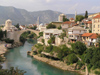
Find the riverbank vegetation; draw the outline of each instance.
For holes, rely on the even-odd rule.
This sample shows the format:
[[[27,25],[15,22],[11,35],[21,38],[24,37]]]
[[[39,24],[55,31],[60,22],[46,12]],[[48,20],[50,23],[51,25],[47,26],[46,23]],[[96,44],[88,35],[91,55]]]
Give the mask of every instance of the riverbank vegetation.
[[[50,42],[48,46],[46,46],[43,44],[35,44],[37,45],[33,46],[32,51],[35,53],[32,53],[43,57],[50,58],[50,59],[62,61],[68,65],[74,65],[74,69],[77,70],[81,70],[85,71],[86,65],[87,64],[88,69],[90,73],[91,73],[91,72],[96,74],[99,75],[100,75],[100,47],[97,47],[87,48],[85,44],[81,42],[78,42],[71,44],[71,48],[69,48],[65,45],[55,46],[53,46]]]

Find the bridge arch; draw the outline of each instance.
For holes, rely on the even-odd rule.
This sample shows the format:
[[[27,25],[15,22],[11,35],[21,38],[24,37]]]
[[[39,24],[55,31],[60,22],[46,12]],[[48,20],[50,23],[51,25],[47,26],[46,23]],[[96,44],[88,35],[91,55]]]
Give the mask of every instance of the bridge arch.
[[[11,32],[7,35],[10,37],[7,38],[10,38],[14,40],[16,42],[20,42],[20,38],[21,34],[27,31],[29,31],[34,32],[38,37],[39,35],[39,31],[34,30],[30,29],[25,29],[27,30],[23,30]]]

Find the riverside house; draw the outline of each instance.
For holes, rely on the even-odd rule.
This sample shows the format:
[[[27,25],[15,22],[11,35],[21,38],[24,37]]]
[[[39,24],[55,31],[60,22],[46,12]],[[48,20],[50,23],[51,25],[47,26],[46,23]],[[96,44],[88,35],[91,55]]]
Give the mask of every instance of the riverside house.
[[[95,45],[96,47],[97,43],[97,39],[98,35],[94,33],[85,33],[82,35],[82,39],[83,43],[84,43],[88,46]]]
[[[85,33],[86,33],[86,29],[83,28],[79,26],[75,26],[73,27],[68,29],[68,37],[69,41],[73,43],[77,41],[81,41],[82,40],[81,35]]]
[[[43,33],[43,38],[45,41],[45,45],[49,45],[48,42],[48,41],[51,37],[53,34],[55,37],[59,37],[57,36],[62,35],[60,34],[64,32],[62,30],[54,29],[46,29]],[[55,45],[55,41],[53,41],[53,45]],[[59,40],[58,39],[58,41],[59,41]]]

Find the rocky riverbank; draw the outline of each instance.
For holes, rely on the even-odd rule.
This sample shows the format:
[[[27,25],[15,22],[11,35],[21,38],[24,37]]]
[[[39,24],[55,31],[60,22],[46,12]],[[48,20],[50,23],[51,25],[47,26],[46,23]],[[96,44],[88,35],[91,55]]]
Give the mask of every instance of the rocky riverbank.
[[[4,61],[6,58],[4,56],[5,53],[9,51],[8,50],[9,48],[13,48],[18,47],[24,45],[21,43],[15,43],[12,45],[4,42],[0,42],[0,54],[2,57]]]
[[[4,43],[0,43],[0,55],[2,56],[3,60],[7,59],[4,57],[4,54],[8,51],[7,48],[6,48]]]
[[[75,70],[75,66],[76,64],[71,65],[67,65],[67,64],[63,62],[58,60],[54,60],[43,57],[39,57],[38,55],[32,55],[34,54],[30,51],[27,52],[27,53],[34,58],[38,60],[46,63],[57,68],[64,70],[77,72],[82,75],[86,75],[86,73],[84,71],[80,70]],[[96,75],[94,74],[88,74],[91,75]]]

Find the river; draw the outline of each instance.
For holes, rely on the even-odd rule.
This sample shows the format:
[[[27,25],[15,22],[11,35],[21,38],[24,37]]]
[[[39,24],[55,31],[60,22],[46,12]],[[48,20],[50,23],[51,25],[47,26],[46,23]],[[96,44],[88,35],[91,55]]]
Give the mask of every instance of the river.
[[[18,47],[19,48],[10,49],[8,53],[6,54],[6,58],[7,58],[5,62],[3,63],[5,64],[2,64],[4,69],[8,69],[13,66],[14,67],[18,67],[19,69],[27,71],[28,72],[24,74],[27,75],[80,75],[74,72],[64,71],[51,66],[43,62],[37,60],[27,55],[27,51],[30,51],[32,46],[37,42],[35,41],[34,40],[34,44],[31,44],[27,42],[25,42],[24,46]]]

